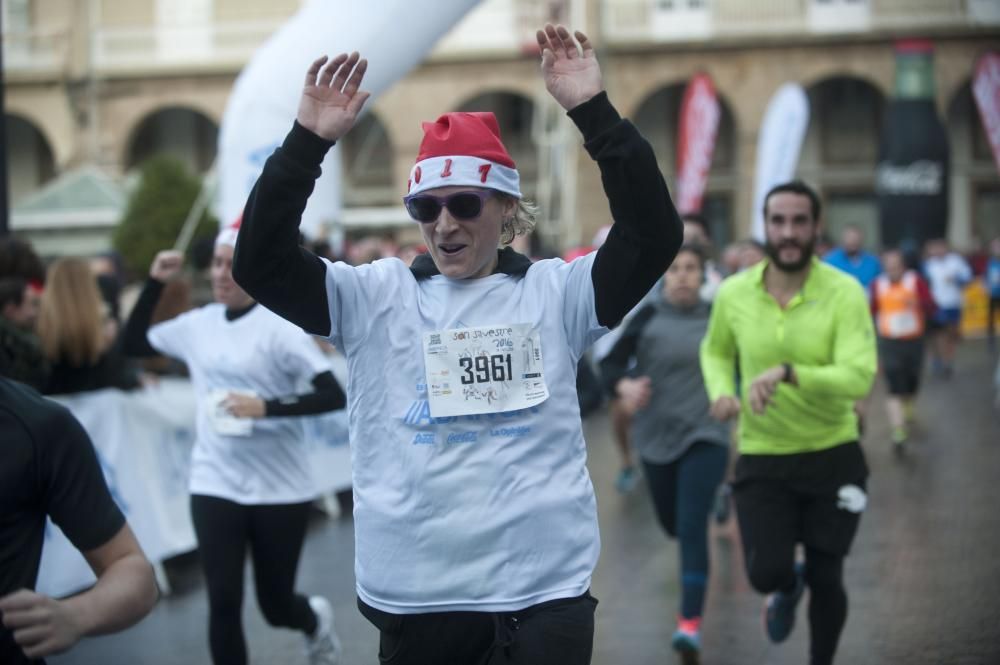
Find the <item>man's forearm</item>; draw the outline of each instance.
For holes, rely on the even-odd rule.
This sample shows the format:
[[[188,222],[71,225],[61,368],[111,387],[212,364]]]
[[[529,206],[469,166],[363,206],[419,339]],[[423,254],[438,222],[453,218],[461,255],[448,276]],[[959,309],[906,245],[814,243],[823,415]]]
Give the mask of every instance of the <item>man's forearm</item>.
[[[857,400],[866,396],[870,391],[874,380],[875,372],[875,367],[863,367],[859,365],[842,365],[808,366],[797,364],[792,365],[796,385],[803,391],[818,394]]]
[[[136,623],[146,615],[156,603],[159,594],[151,565],[143,555],[137,553],[125,556],[111,564],[99,577],[95,585],[86,591],[61,601],[70,611],[80,630],[81,635],[93,636],[122,630]]]

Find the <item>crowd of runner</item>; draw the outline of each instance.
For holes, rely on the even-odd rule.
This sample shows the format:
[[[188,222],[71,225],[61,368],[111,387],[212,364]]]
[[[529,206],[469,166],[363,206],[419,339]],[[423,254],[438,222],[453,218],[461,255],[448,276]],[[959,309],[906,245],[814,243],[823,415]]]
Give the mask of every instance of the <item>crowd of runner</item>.
[[[859,228],[847,227],[837,248],[821,252],[822,201],[801,181],[778,184],[764,198],[764,239],[734,243],[714,256],[709,224],[701,216],[677,214],[649,143],[610,101],[592,45],[584,34],[549,25],[537,32],[544,86],[573,122],[601,177],[612,223],[590,247],[561,259],[523,250],[539,212],[521,193],[520,177],[491,113],[446,113],[428,123],[402,199],[423,241],[400,247],[384,236],[358,240],[342,261],[324,244],[300,246],[299,222],[327,151],[351,130],[369,95],[361,89],[368,62],[355,53],[315,60],[306,74],[297,118],[281,146],[268,158],[240,220],[218,233],[209,270],[212,302],[170,303],[185,261],[181,252],[160,251],[127,317],[119,316],[122,276],[109,257],[43,262],[23,240],[0,238],[0,436],[13,450],[0,469],[0,663],[23,663],[70,648],[81,636],[123,629],[150,611],[157,597],[149,565],[105,486],[87,435],[64,407],[39,397],[106,388],[139,389],[168,364],[142,364],[159,355],[190,377],[198,403],[189,503],[208,595],[207,647],[214,664],[249,662],[241,620],[245,553],[251,554],[258,605],[269,624],[301,631],[311,664],[339,662],[342,652],[329,599],[294,590],[310,504],[316,498],[303,450],[302,416],[346,408],[351,438],[357,606],[379,632],[378,659],[385,663],[590,663],[597,601],[589,591],[600,548],[595,494],[588,470],[581,417],[606,400],[622,463],[615,486],[624,494],[645,480],[658,522],[679,545],[681,592],[669,639],[686,664],[722,647],[701,641],[709,574],[708,522],[733,500],[750,584],[765,596],[765,631],[773,643],[787,639],[808,590],[809,663],[832,664],[849,609],[843,566],[867,503],[867,465],[860,441],[872,386],[880,369],[888,388],[884,402],[894,450],[906,450],[927,352],[935,378],[953,377],[965,286],[981,278],[988,295],[990,345],[1000,307],[1000,237],[972,263],[935,238],[918,257],[890,247],[871,255]],[[99,582],[89,592],[58,601],[34,592],[46,516],[56,521],[94,570]],[[337,382],[325,355],[333,347],[347,359],[347,385]]]

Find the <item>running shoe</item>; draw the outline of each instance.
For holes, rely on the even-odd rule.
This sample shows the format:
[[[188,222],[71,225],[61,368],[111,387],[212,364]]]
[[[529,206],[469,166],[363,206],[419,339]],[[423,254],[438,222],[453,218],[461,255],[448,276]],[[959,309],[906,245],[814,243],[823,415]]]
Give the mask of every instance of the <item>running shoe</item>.
[[[701,617],[686,619],[678,616],[678,624],[672,638],[672,647],[680,656],[683,665],[698,665],[700,650],[700,629]]]
[[[796,584],[793,591],[787,593],[783,592],[777,592],[772,594],[767,598],[765,606],[765,632],[772,643],[782,643],[790,634],[794,626],[797,605],[801,598],[805,589],[804,570],[804,565],[800,562],[795,565]]]
[[[634,466],[629,466],[621,469],[616,480],[615,485],[618,492],[622,494],[630,493],[636,486],[638,482],[638,472]]]
[[[328,600],[321,596],[311,596],[308,600],[309,604],[317,619],[317,628],[312,636],[306,635],[306,648],[310,665],[338,665],[342,649],[334,628],[334,611]]]

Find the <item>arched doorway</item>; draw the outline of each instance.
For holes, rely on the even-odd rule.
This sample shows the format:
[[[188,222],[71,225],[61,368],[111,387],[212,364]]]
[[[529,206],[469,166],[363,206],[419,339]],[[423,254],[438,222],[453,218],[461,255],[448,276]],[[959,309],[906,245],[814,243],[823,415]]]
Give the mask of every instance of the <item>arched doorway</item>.
[[[973,97],[970,82],[966,82],[957,91],[948,105],[946,120],[947,131],[951,142],[951,222],[956,226],[955,233],[964,244],[981,245],[996,237],[1000,237],[1000,178],[978,109]],[[969,250],[977,248],[970,245]]]
[[[29,120],[17,115],[5,115],[5,123],[7,146],[8,182],[10,197],[10,204],[14,204],[43,185],[55,176],[55,166],[53,152],[41,131]]]
[[[864,232],[868,249],[877,251],[881,246],[878,204],[875,189],[875,170],[878,157],[885,103],[884,95],[873,85],[863,79],[847,76],[833,76],[820,81],[807,88],[810,108],[810,121],[799,161],[798,176],[819,190],[823,199],[825,232],[835,243],[847,226],[856,226]]]
[[[713,245],[720,250],[735,239],[734,218],[735,190],[736,186],[735,123],[731,108],[721,93],[717,92],[721,114],[701,213],[709,220]],[[677,155],[681,107],[687,82],[680,82],[663,87],[648,96],[638,107],[634,121],[637,127],[653,146],[660,168],[671,191],[675,190],[677,175]]]
[[[142,162],[154,155],[166,153],[179,159],[194,173],[203,173],[210,169],[216,157],[218,138],[218,127],[212,120],[200,112],[185,108],[166,108],[155,111],[144,118],[133,132],[126,151],[125,168],[129,170],[141,166]]]

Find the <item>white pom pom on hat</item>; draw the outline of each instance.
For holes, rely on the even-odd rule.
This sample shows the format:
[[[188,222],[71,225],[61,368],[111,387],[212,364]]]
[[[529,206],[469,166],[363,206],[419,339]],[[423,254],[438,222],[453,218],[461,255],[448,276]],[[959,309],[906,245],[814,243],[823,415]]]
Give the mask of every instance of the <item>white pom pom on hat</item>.
[[[235,247],[242,220],[242,213],[233,223],[228,226],[221,229],[218,233],[215,240],[215,246],[224,245]]]
[[[416,162],[411,170],[407,186],[409,195],[435,188],[451,186],[472,186],[497,190],[521,199],[519,175],[513,160],[502,143],[498,122],[492,112],[453,112],[441,115],[434,123],[422,122],[424,134]]]

